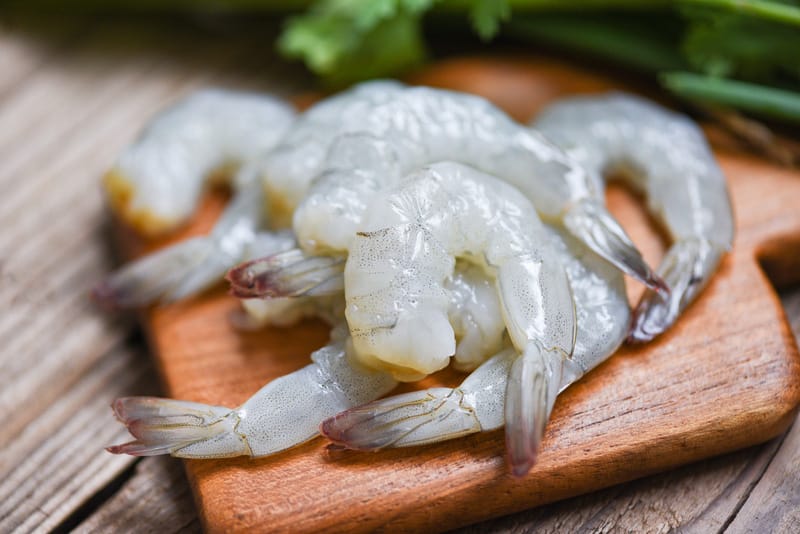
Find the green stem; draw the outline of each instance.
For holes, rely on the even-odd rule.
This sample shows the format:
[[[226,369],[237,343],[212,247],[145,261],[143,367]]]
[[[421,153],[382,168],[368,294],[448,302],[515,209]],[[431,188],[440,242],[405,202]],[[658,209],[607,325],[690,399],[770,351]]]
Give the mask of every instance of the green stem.
[[[641,20],[635,23],[610,17],[588,17],[584,15],[543,15],[530,18],[517,17],[503,26],[503,33],[525,41],[538,40],[591,56],[613,61],[627,67],[643,72],[653,74],[660,71],[681,69],[687,67],[669,38],[660,38],[652,29],[640,30],[644,25]]]
[[[800,94],[794,92],[738,81],[701,75],[685,72],[673,72],[660,75],[660,80],[663,86],[680,97],[689,100],[723,105],[756,115],[800,124]]]
[[[527,13],[544,11],[553,12],[569,11],[579,13],[585,10],[597,11],[608,10],[650,11],[668,8],[675,0],[506,0],[513,13]],[[459,11],[467,11],[475,0],[441,0],[435,8],[446,12]]]
[[[710,8],[718,10],[724,10],[747,16],[753,17],[780,23],[800,26],[800,8],[795,6],[769,0],[678,0],[678,4],[686,6],[697,6]]]
[[[70,12],[97,13],[169,13],[192,12],[254,12],[273,13],[281,15],[307,8],[312,5],[312,0],[117,0],[113,2],[106,0],[5,0],[0,2],[6,8],[27,11],[36,11],[58,13]]]

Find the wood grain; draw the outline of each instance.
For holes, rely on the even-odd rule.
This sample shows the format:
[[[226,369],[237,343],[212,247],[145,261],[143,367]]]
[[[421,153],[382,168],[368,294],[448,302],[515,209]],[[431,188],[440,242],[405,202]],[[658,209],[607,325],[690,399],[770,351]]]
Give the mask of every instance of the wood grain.
[[[794,251],[782,245],[800,235],[800,184],[796,175],[723,148],[717,153],[730,183],[738,227],[736,246],[703,296],[668,334],[646,347],[625,349],[559,397],[544,442],[539,465],[521,482],[508,477],[504,463],[502,434],[496,432],[428,447],[363,454],[328,455],[320,439],[275,456],[259,460],[191,461],[186,464],[204,524],[210,531],[248,530],[272,531],[441,529],[465,524],[593,490],[709,456],[760,443],[782,432],[791,423],[800,395],[797,349],[776,296],[758,261],[768,258],[772,272],[786,280],[791,279]],[[305,365],[308,353],[326,341],[324,326],[307,322],[293,329],[244,334],[233,332],[226,319],[237,305],[220,290],[191,301],[150,311],[148,330],[168,392],[173,397],[233,406],[242,402],[265,382]],[[454,62],[417,77],[421,81],[483,94],[522,120],[548,100],[561,95],[607,88],[615,84],[596,76],[578,72],[558,64],[491,60]],[[612,190],[608,202],[652,263],[658,261],[664,245],[629,195]],[[208,208],[188,233],[205,231],[219,206]],[[453,384],[453,372],[426,379],[425,386],[437,383]]]
[[[251,48],[239,41],[202,48],[179,32],[117,25],[67,17],[26,23],[0,11],[0,253],[0,415],[0,532],[46,532],[68,523],[133,465],[134,458],[114,458],[103,451],[104,446],[124,438],[109,412],[109,402],[120,395],[158,393],[157,380],[142,345],[128,345],[134,322],[106,315],[88,300],[88,289],[113,267],[107,236],[107,219],[98,179],[124,145],[132,140],[143,119],[185,92],[217,82],[222,76],[233,87],[242,76],[231,72],[231,65],[241,65]],[[295,76],[285,83],[272,82],[268,89],[285,93],[302,78]],[[139,42],[148,42],[157,53],[143,55]],[[188,61],[190,51],[197,54],[194,61]]]
[[[52,404],[27,425],[11,444],[3,449],[0,464],[0,530],[4,532],[17,532],[48,531],[58,526],[86,501],[127,468],[132,462],[132,458],[115,458],[99,453],[104,445],[121,440],[124,436],[109,413],[107,398],[147,391],[155,393],[150,372],[131,373],[132,361],[145,355],[122,348],[112,352],[82,378],[78,385],[61,394],[58,402]]]
[[[93,515],[72,531],[81,534],[104,532],[124,532],[135,531],[139,533],[170,534],[198,532],[200,526],[181,464],[166,457],[144,458],[135,466],[135,473],[122,489],[99,507]]]

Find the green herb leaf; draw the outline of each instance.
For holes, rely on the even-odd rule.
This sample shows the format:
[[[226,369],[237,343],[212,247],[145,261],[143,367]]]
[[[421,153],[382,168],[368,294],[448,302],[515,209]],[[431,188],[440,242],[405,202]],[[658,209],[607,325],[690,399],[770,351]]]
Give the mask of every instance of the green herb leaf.
[[[699,71],[715,76],[740,78],[763,81],[775,81],[787,76],[800,81],[800,31],[796,26],[739,12],[699,7],[682,10],[689,23],[682,46],[682,50],[690,64]],[[761,4],[779,4],[776,2],[765,2]]]
[[[392,75],[402,72],[420,63],[426,55],[420,28],[420,19],[423,13],[432,6],[435,0],[326,0],[316,4],[307,14],[290,19],[278,42],[279,49],[285,56],[303,60],[311,70],[320,75],[329,84],[338,86],[369,78]]]
[[[499,29],[500,24],[508,20],[511,15],[511,9],[507,0],[473,0],[470,12],[470,19],[475,30],[483,40],[488,40],[495,36]]]

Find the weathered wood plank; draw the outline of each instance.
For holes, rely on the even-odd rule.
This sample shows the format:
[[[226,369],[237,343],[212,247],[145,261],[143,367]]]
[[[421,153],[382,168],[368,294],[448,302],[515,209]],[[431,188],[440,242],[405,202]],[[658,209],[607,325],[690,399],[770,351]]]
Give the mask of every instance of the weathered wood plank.
[[[132,139],[144,118],[192,88],[215,83],[246,84],[246,76],[232,75],[249,49],[239,40],[197,46],[197,35],[121,23],[97,25],[82,21],[90,30],[76,38],[75,25],[55,25],[61,30],[34,36],[43,29],[4,21],[0,33],[0,173],[0,310],[0,411],[4,418],[0,433],[0,531],[47,531],[62,523],[131,464],[132,459],[110,456],[101,447],[124,436],[107,407],[112,398],[131,393],[155,393],[149,360],[121,344],[131,330],[131,323],[107,316],[95,309],[87,299],[88,288],[110,270],[110,256],[103,230],[106,219],[97,179],[122,147]],[[266,69],[251,77],[266,84]],[[149,42],[144,52],[137,42]]]
[[[800,532],[800,492],[797,481],[800,473],[800,426],[796,422],[794,428],[787,436],[783,447],[778,451],[770,465],[728,527],[725,532],[730,534],[767,532],[792,534]]]
[[[28,51],[28,35],[13,25],[0,36],[8,67],[0,78],[24,76],[24,87],[15,87],[0,100],[0,189],[3,199],[0,217],[0,308],[9,311],[0,315],[0,413],[11,414],[0,430],[0,446],[9,442],[25,424],[42,411],[127,334],[129,326],[98,312],[86,299],[88,288],[110,270],[110,257],[102,231],[106,218],[97,180],[123,146],[131,140],[145,118],[190,89],[215,83],[236,84],[268,84],[270,69],[254,70],[253,75],[238,73],[249,48],[239,40],[198,46],[197,34],[107,23],[91,30],[56,59],[36,68],[25,65],[36,63],[36,52]],[[276,77],[275,92],[286,92],[292,77]],[[143,51],[137,43],[148,42]]]
[[[110,399],[134,393],[155,392],[153,372],[145,353],[122,346],[106,354],[72,387],[63,393],[23,429],[3,451],[0,461],[0,532],[47,531],[57,526],[135,460],[116,457],[103,452],[103,446],[125,439],[108,408]]]
[[[200,526],[190,490],[181,463],[166,457],[144,458],[138,465],[134,475],[121,490],[104,504],[90,517],[75,529],[75,534],[85,534],[103,532],[125,532],[133,530],[142,533],[175,534],[179,533],[186,534],[200,531]]]
[[[18,14],[0,13],[0,63],[3,69],[0,79],[0,101],[6,95],[22,85],[30,74],[50,62],[58,59],[63,52],[72,45],[81,31],[85,29],[90,21],[78,19],[61,18],[57,21],[38,21],[30,28],[32,21]],[[41,31],[46,31],[47,39],[41,39]]]
[[[726,531],[731,534],[768,532],[781,533],[793,533],[800,532],[800,478],[800,423],[796,422],[788,433],[782,446],[777,452],[755,487],[741,507],[736,513]],[[786,309],[796,335],[800,338],[800,293],[785,301]]]

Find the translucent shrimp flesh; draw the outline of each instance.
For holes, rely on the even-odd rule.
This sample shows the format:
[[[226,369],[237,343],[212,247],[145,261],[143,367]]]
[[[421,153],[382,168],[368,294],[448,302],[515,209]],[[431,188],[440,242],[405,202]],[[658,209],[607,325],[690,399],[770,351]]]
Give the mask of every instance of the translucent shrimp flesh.
[[[531,203],[511,185],[475,169],[455,162],[438,162],[408,176],[397,187],[381,192],[372,202],[349,249],[345,270],[346,315],[356,356],[369,367],[387,370],[400,380],[414,380],[445,367],[455,350],[455,335],[447,314],[448,296],[443,284],[453,271],[457,257],[481,266],[494,280],[506,329],[519,355],[512,364],[507,388],[506,417],[507,442],[512,464],[527,470],[532,463],[560,383],[565,361],[572,355],[575,339],[575,309],[567,277]]]
[[[276,99],[249,93],[205,89],[189,96],[152,120],[136,142],[126,149],[104,180],[105,188],[113,209],[120,218],[144,235],[156,235],[170,231],[186,221],[193,212],[207,183],[217,177],[231,174],[217,171],[234,169],[232,184],[236,194],[209,235],[185,241],[124,267],[96,286],[93,293],[96,299],[111,306],[139,306],[158,300],[177,300],[195,293],[218,281],[231,266],[245,259],[258,229],[264,226],[264,203],[260,181],[259,158],[279,141],[294,120],[294,112],[290,106]]]
[[[562,147],[593,174],[619,176],[628,184],[645,195],[649,209],[672,238],[672,244],[657,271],[669,287],[670,293],[646,292],[635,311],[630,340],[641,342],[648,341],[669,328],[706,285],[724,255],[732,246],[734,231],[732,209],[724,177],[700,129],[689,119],[636,96],[613,93],[608,95],[575,98],[559,101],[541,112],[531,125]]]
[[[187,458],[218,458],[245,455],[255,457],[264,456],[286,449],[315,437],[321,420],[347,408],[365,403],[387,393],[397,385],[389,374],[368,369],[348,357],[346,328],[341,328],[330,344],[312,353],[312,363],[297,371],[271,381],[239,407],[234,409],[175,400],[146,397],[119,398],[112,406],[117,417],[136,439],[132,442],[108,447],[109,452],[144,456],[164,454]]]
[[[452,439],[472,433],[493,430],[503,426],[509,373],[519,354],[511,348],[499,352],[484,363],[457,388],[434,388],[391,397],[351,409],[324,421],[321,426],[322,433],[336,444],[359,450],[375,450],[387,447],[413,446]],[[547,232],[560,262],[564,267],[572,289],[578,325],[574,351],[565,362],[558,391],[562,391],[615,352],[627,334],[630,315],[623,279],[619,272],[567,233],[554,227],[548,227]],[[512,465],[514,474],[521,476],[529,469],[530,461]]]
[[[402,88],[401,84],[387,81],[364,83],[349,91],[322,101],[297,119],[291,107],[277,100],[248,93],[214,90],[201,91],[188,97],[152,120],[132,146],[127,149],[104,180],[113,211],[144,236],[164,233],[183,223],[192,213],[207,182],[237,167],[232,184],[236,194],[209,236],[180,243],[126,266],[95,287],[94,298],[110,307],[132,307],[146,305],[155,301],[168,302],[191,296],[218,281],[227,270],[248,257],[247,249],[256,231],[269,226],[276,228],[288,225],[294,208],[321,164],[342,116],[360,116],[369,108],[385,101]],[[265,199],[262,182],[264,176],[279,185],[268,187]]]
[[[369,201],[370,196],[399,178],[426,164],[447,160],[458,161],[498,177],[518,188],[532,202],[543,219],[561,223],[588,246],[620,268],[652,288],[663,290],[663,283],[649,268],[623,230],[604,208],[602,193],[594,177],[557,147],[536,132],[521,126],[487,101],[479,97],[444,90],[421,87],[400,89],[392,84],[391,98],[357,109],[357,114],[341,116],[335,128],[317,137],[318,144],[292,145],[285,142],[284,157],[302,162],[307,152],[320,153],[325,145],[321,140],[324,135],[328,142],[326,158],[310,157],[319,176],[309,183],[312,173],[305,167],[293,174],[286,165],[279,181],[276,172],[266,172],[266,189],[281,198],[302,196],[281,190],[291,184],[295,188],[309,187],[294,216],[293,227],[303,248],[310,252],[345,249],[360,218],[359,213]]]
[[[340,323],[332,330],[331,343],[311,354],[312,363],[297,371],[268,383],[242,405],[235,409],[176,400],[147,397],[132,397],[119,399],[113,403],[114,413],[136,439],[128,443],[108,447],[109,452],[141,456],[167,454],[180,457],[215,458],[245,455],[256,457],[271,454],[306,441],[318,435],[320,422],[344,410],[374,400],[396,387],[397,381],[388,373],[367,368],[354,358],[347,327],[343,322],[343,306],[334,300],[306,297],[302,299],[284,299],[247,302],[259,323],[284,327],[293,320],[312,314]],[[475,331],[460,332],[457,354],[466,354],[466,367],[474,367],[502,348],[502,338],[505,327],[501,319],[496,294],[485,291],[489,283],[482,271],[462,263],[445,286],[451,293],[449,314],[457,324],[478,325]],[[488,300],[475,302],[478,295]]]
[[[104,179],[105,188],[115,212],[141,234],[158,235],[173,229],[187,220],[196,208],[203,190],[216,171],[229,167],[235,168],[248,161],[253,161],[277,144],[295,119],[295,113],[290,105],[278,99],[253,93],[209,89],[196,92],[175,104],[150,121],[137,140],[124,151]]]

